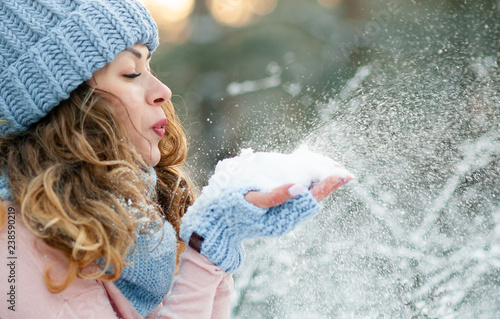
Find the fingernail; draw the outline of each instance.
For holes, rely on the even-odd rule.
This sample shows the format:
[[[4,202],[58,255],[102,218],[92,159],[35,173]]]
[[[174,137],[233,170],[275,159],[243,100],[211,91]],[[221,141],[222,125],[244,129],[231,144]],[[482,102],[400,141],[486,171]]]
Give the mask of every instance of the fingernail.
[[[341,178],[337,181],[336,186],[339,185],[343,186],[343,185],[347,184],[350,180],[349,178],[345,177],[346,178]]]
[[[295,197],[302,193],[304,191],[305,187],[299,184],[296,184],[292,186],[288,189],[288,192],[291,197]]]
[[[353,176],[348,176],[350,177],[342,178],[342,182],[344,185],[352,181],[354,178]]]

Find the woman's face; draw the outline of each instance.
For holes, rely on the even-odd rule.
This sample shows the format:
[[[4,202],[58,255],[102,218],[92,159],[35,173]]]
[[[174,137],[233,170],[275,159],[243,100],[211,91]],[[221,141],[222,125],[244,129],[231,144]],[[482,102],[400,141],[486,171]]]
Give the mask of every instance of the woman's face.
[[[103,96],[117,106],[119,115],[125,126],[129,140],[148,165],[155,166],[160,160],[159,142],[164,135],[167,122],[166,116],[160,106],[172,97],[171,90],[152,74],[149,66],[150,58],[149,51],[145,45],[137,44],[130,49],[124,51],[117,55],[114,61],[95,72],[93,78],[87,82],[93,87],[111,94]],[[121,102],[111,96],[116,96]]]

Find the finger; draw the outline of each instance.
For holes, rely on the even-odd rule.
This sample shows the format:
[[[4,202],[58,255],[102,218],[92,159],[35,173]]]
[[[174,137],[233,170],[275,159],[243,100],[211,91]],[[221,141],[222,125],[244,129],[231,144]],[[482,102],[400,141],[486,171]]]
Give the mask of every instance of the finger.
[[[321,182],[311,190],[312,195],[319,201],[323,200],[331,194],[331,193],[347,183],[353,178],[349,176],[344,178],[334,176],[330,176]]]
[[[249,192],[245,195],[245,199],[249,202],[256,206],[263,208],[268,208],[280,205],[299,194],[304,190],[304,186],[293,184],[287,184],[276,188],[270,192],[266,193],[253,191]]]

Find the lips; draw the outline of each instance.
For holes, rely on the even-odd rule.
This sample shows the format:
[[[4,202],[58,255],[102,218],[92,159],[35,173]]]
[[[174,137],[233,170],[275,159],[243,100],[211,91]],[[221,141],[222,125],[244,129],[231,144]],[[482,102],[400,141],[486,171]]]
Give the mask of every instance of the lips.
[[[162,119],[154,124],[152,127],[152,129],[158,136],[163,137],[165,134],[165,127],[167,124],[167,119]]]

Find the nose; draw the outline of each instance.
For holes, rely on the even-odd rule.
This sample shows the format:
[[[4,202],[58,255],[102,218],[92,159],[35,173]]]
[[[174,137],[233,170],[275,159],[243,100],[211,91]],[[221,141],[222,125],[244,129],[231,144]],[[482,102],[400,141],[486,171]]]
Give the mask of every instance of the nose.
[[[172,93],[169,87],[167,86],[157,78],[151,74],[151,80],[147,98],[147,103],[153,106],[158,106],[171,99]]]

